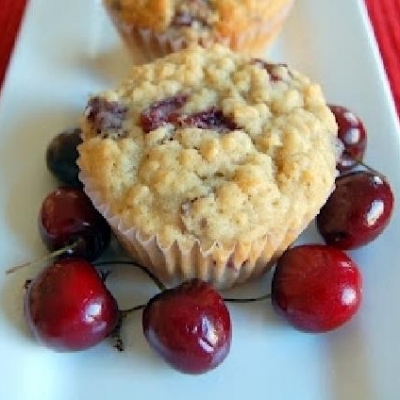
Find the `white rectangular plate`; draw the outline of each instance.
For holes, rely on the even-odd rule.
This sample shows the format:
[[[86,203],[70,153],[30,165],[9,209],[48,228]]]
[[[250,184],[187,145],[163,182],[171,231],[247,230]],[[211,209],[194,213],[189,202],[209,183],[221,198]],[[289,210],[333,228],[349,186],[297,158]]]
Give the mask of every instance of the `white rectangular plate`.
[[[140,313],[130,318],[123,331],[127,350],[120,354],[106,342],[87,352],[60,355],[38,345],[28,334],[22,315],[23,281],[34,274],[34,268],[11,276],[0,273],[0,398],[5,400],[150,399],[303,399],[307,400],[362,399],[400,399],[400,381],[398,377],[400,325],[400,275],[399,258],[400,216],[396,208],[390,226],[380,238],[370,245],[351,254],[361,267],[364,278],[364,300],[361,310],[348,325],[332,333],[320,335],[300,334],[274,315],[269,302],[243,305],[230,305],[233,323],[233,341],[230,355],[219,368],[205,375],[194,377],[181,374],[166,366],[148,347],[141,332]],[[0,270],[46,253],[37,233],[37,215],[42,199],[56,184],[47,171],[44,162],[44,152],[50,139],[64,128],[76,125],[89,94],[113,85],[129,71],[130,60],[97,1],[31,0],[2,94],[0,108]],[[361,116],[367,126],[369,137],[366,161],[388,176],[396,195],[400,199],[400,158],[399,127],[383,70],[362,1],[334,0],[300,0],[296,6],[269,58],[287,62],[322,84],[329,102],[348,106]],[[124,308],[144,301],[155,292],[153,285],[131,268],[120,267],[109,280]],[[255,294],[268,291],[269,277],[236,291],[236,294]],[[320,241],[312,226],[301,238],[301,242]]]

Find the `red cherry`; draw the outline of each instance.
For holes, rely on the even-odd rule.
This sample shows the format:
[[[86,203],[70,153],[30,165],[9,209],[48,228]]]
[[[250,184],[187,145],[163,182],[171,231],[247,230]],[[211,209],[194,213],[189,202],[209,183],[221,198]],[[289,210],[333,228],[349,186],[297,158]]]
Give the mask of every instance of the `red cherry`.
[[[66,255],[82,257],[90,261],[96,259],[103,251],[107,246],[110,240],[110,227],[101,215],[94,207],[88,197],[80,189],[69,187],[60,187],[46,196],[43,202],[39,215],[39,230],[43,241],[51,252],[65,247],[74,243],[77,244],[71,249],[66,251]]]
[[[29,285],[24,300],[24,307],[25,317],[32,332],[37,339],[47,346],[59,351],[65,351],[82,350],[96,345],[108,336],[116,326],[119,315],[117,303],[104,284],[100,276],[92,265],[83,259],[71,258],[61,260],[44,269]]]
[[[317,226],[326,243],[344,250],[354,249],[369,243],[379,236],[389,223],[393,211],[394,197],[390,185],[384,177],[372,171],[358,171],[339,177],[336,181],[336,188],[322,208],[316,220]]]
[[[194,279],[172,289],[164,291],[151,299],[143,311],[143,332],[149,344],[162,358],[179,371],[191,374],[198,374],[206,372],[218,366],[226,357],[229,352],[231,343],[231,322],[229,312],[222,298],[209,283]]]
[[[141,113],[140,118],[140,123],[145,133],[148,133],[164,125],[169,122],[170,116],[177,112],[187,101],[187,95],[178,95],[176,96],[170,97],[156,102],[152,104]]]
[[[108,137],[109,131],[113,131],[113,136],[124,136],[126,133],[123,128],[123,123],[126,117],[127,107],[123,104],[116,101],[109,101],[104,98],[98,97],[92,97],[89,101],[85,110],[84,114],[90,126],[99,136]]]
[[[82,183],[78,180],[79,168],[76,163],[79,154],[77,149],[78,145],[82,143],[81,134],[81,128],[75,128],[63,131],[54,137],[49,144],[46,150],[46,164],[49,171],[63,183],[76,187],[82,187]]]
[[[187,115],[183,114],[176,113],[169,116],[169,122],[173,123],[177,126],[184,127],[196,127],[200,129],[212,129],[222,133],[232,130],[236,130],[236,126],[234,122],[231,118],[224,115],[223,112],[215,107],[213,107],[203,111]]]
[[[330,108],[335,117],[338,127],[338,137],[344,145],[344,150],[337,164],[337,167],[341,172],[349,170],[358,164],[358,162],[363,160],[364,155],[367,143],[367,134],[363,123],[360,118],[347,108],[341,106],[329,105]]]
[[[345,253],[338,249],[323,245],[303,245],[287,250],[279,260],[273,277],[271,297],[273,306],[277,312],[285,317],[291,325],[302,331],[318,333],[332,330],[346,323],[356,312],[360,306],[362,291],[362,282],[361,275],[357,266]]]

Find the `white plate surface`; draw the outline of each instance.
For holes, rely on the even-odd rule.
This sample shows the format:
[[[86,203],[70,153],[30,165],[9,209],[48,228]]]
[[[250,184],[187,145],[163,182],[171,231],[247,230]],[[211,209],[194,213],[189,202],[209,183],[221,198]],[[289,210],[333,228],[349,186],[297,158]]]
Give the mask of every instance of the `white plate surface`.
[[[183,375],[166,366],[148,347],[141,332],[140,313],[130,318],[123,331],[127,349],[119,354],[106,342],[84,353],[58,354],[39,346],[28,334],[22,315],[23,281],[34,274],[34,269],[9,276],[0,272],[0,398],[5,400],[156,399],[281,399],[330,400],[335,399],[400,400],[400,381],[398,377],[400,325],[399,213],[396,208],[390,227],[372,244],[351,254],[361,267],[364,275],[364,300],[361,310],[348,325],[332,333],[321,335],[299,333],[277,318],[268,302],[248,305],[230,305],[234,331],[231,351],[225,362],[213,372],[197,377]],[[45,168],[44,151],[50,139],[62,129],[76,124],[89,94],[113,85],[129,71],[130,60],[97,1],[31,0],[0,101],[0,270],[46,253],[37,233],[37,213],[43,198],[56,184]],[[270,56],[273,60],[286,61],[321,83],[330,102],[348,106],[362,117],[368,129],[369,141],[366,161],[388,176],[398,200],[400,196],[400,159],[399,126],[362,0],[300,0],[297,4]],[[109,280],[123,307],[127,307],[144,301],[155,292],[153,285],[131,268],[121,268]],[[262,282],[245,286],[234,293],[248,295],[269,291],[267,276]],[[302,242],[320,241],[312,225],[301,238]]]

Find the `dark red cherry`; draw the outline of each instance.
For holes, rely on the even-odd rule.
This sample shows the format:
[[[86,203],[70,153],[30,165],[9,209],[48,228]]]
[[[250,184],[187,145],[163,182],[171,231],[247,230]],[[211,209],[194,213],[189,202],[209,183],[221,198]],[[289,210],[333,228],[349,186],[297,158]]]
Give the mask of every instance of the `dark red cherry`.
[[[175,113],[186,103],[187,99],[187,95],[179,95],[170,97],[153,103],[141,113],[140,118],[140,123],[142,128],[145,133],[148,133],[164,125],[169,122],[170,115]]]
[[[169,122],[173,123],[177,126],[182,127],[196,127],[200,129],[211,129],[219,131],[221,133],[236,129],[237,128],[234,122],[231,118],[224,115],[223,112],[215,107],[213,107],[204,111],[187,115],[185,114],[171,114],[169,118]]]
[[[381,175],[371,171],[357,171],[337,178],[336,187],[317,217],[316,221],[318,229],[327,244],[331,245],[344,250],[354,249],[369,243],[382,233],[389,222],[392,214],[394,199],[393,193],[387,180]]]
[[[54,137],[49,144],[46,151],[46,163],[49,170],[55,177],[65,184],[77,187],[81,187],[82,185],[78,178],[79,169],[76,163],[78,156],[77,146],[82,142],[81,136],[81,130],[78,128],[74,128],[63,132]]]
[[[194,279],[172,289],[164,291],[151,299],[143,311],[143,332],[150,346],[167,362],[176,369],[182,372],[190,374],[198,374],[206,372],[218,366],[226,357],[229,352],[231,343],[231,322],[229,312],[222,298],[209,283]]]
[[[358,161],[362,161],[365,151],[367,143],[367,134],[363,123],[360,118],[347,108],[335,105],[329,105],[330,108],[335,117],[338,127],[338,137],[344,145],[344,150],[337,164],[338,169],[342,172],[350,169],[357,165]]]
[[[100,136],[107,138],[112,131],[115,137],[120,137],[125,135],[126,133],[123,128],[123,123],[126,118],[127,110],[126,106],[117,101],[109,101],[104,98],[98,97],[92,97],[89,101],[86,107],[84,114],[92,129]]]
[[[273,277],[271,297],[274,309],[296,328],[302,331],[318,333],[332,330],[339,327],[348,321],[359,310],[362,294],[362,279],[358,267],[343,251],[329,246],[321,245],[304,245],[288,249],[279,260]]]
[[[70,187],[60,187],[47,195],[42,204],[39,216],[39,230],[43,241],[51,252],[72,244],[76,244],[73,248],[67,251],[65,255],[82,257],[90,261],[96,259],[104,250],[107,246],[110,240],[110,228],[106,221],[94,207],[89,199],[81,190]]]
[[[83,259],[70,258],[60,260],[44,269],[29,285],[24,300],[24,311],[26,320],[34,336],[45,345],[58,351],[70,351],[86,349],[97,344],[106,338],[115,329],[119,316],[117,303],[104,284],[100,276],[92,265]]]

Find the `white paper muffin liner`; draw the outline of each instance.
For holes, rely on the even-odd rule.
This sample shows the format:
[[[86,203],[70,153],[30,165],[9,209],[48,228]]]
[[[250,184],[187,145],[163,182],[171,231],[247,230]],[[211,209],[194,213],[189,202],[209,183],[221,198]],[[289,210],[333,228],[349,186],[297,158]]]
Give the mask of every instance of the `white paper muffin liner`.
[[[190,248],[183,248],[179,243],[175,242],[169,247],[163,247],[158,243],[157,236],[145,236],[134,227],[125,225],[121,218],[111,212],[110,208],[102,199],[100,193],[96,188],[93,181],[81,171],[79,177],[83,184],[86,193],[100,213],[105,217],[119,242],[129,255],[138,263],[148,268],[160,279],[169,286],[193,278],[198,278],[211,283],[215,287],[221,289],[228,288],[255,278],[266,272],[289,246],[300,234],[313,217],[308,215],[303,224],[283,230],[281,226],[274,234],[270,234],[248,245],[244,246],[239,243],[229,249],[225,249],[217,243],[206,250],[202,249],[199,241],[195,241],[194,245]]]
[[[193,43],[193,39],[189,39],[183,36],[177,37],[176,32],[166,31],[162,33],[158,33],[150,29],[143,29],[126,23],[120,19],[118,13],[110,7],[105,4],[106,10],[114,25],[125,43],[130,50],[136,62],[140,63],[144,63],[180,50]],[[218,37],[215,35],[204,39],[200,37],[196,40],[197,44],[204,46],[217,42],[231,48],[236,51],[243,51],[249,53],[254,56],[261,56],[271,44],[281,29],[284,21],[288,15],[295,0],[291,1],[278,13],[274,17],[263,23],[256,24],[245,32],[236,32],[230,36]]]

